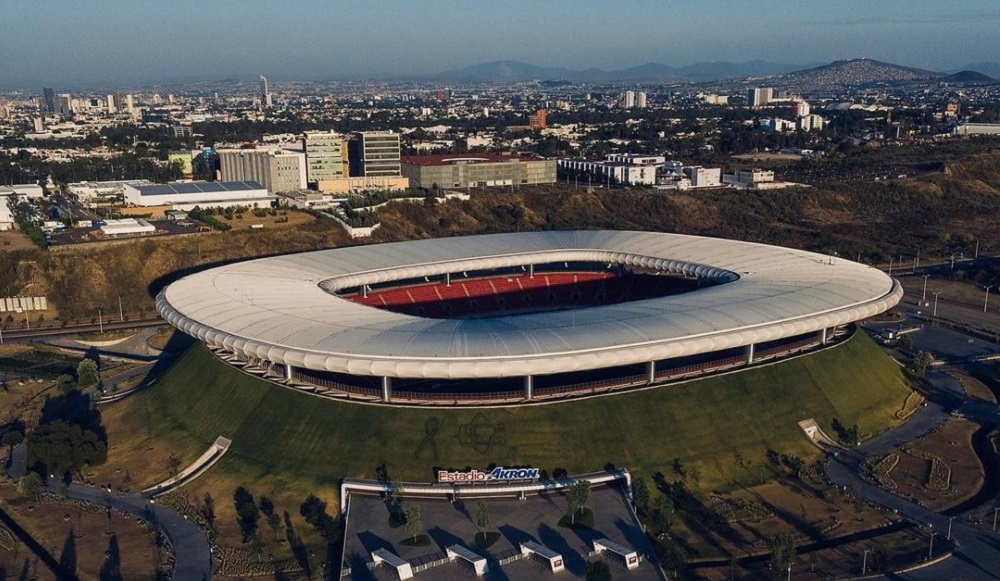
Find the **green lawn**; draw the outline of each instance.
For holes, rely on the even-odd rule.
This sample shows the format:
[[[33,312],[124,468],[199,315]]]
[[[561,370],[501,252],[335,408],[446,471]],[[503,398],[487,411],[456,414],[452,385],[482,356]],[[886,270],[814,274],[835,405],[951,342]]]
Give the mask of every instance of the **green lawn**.
[[[373,477],[376,465],[384,461],[394,479],[432,481],[434,466],[484,468],[488,464],[525,464],[551,471],[557,467],[575,473],[597,470],[609,463],[648,475],[661,471],[669,476],[672,459],[679,458],[689,468],[698,466],[703,486],[726,486],[716,466],[730,463],[737,449],[745,458],[762,459],[767,448],[809,458],[818,455],[796,425],[798,421],[813,416],[828,432],[834,416],[847,426],[856,422],[866,434],[895,423],[893,415],[909,392],[900,369],[863,332],[846,344],[815,355],[744,372],[646,391],[552,405],[484,410],[405,409],[341,403],[296,393],[249,376],[222,363],[201,346],[191,347],[154,387],[116,404],[109,445],[138,450],[137,440],[165,440],[170,449],[186,459],[194,459],[220,434],[233,439],[231,451],[210,471],[225,479],[300,490],[333,489],[341,476]]]

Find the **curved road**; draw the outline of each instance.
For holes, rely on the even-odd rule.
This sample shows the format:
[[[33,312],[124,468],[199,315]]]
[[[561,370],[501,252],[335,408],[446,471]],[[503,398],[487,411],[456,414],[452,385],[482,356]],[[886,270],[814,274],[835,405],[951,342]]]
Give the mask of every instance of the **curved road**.
[[[860,464],[871,454],[885,454],[895,447],[920,437],[945,421],[955,410],[974,422],[1000,423],[1000,406],[979,401],[965,400],[962,388],[958,381],[941,371],[933,370],[926,376],[937,389],[925,406],[913,415],[906,423],[852,449],[838,453],[831,458],[827,468],[828,477],[839,486],[850,486],[853,491],[874,504],[895,510],[912,521],[932,526],[942,538],[948,532],[949,518],[929,510],[869,483],[860,477]],[[918,581],[1000,579],[1000,534],[967,525],[956,518],[952,523],[952,537],[956,545],[953,557],[933,566],[900,575],[892,574],[885,578]]]
[[[212,553],[208,543],[200,528],[194,523],[173,510],[155,503],[141,494],[129,494],[125,495],[110,493],[106,489],[70,484],[68,494],[71,499],[119,509],[156,524],[169,539],[174,551],[175,565],[171,579],[177,581],[209,581],[212,577]],[[51,482],[48,487],[50,492],[59,493],[59,485]]]
[[[96,505],[115,508],[156,524],[169,540],[174,550],[175,564],[171,579],[177,581],[208,581],[212,579],[213,563],[211,548],[200,528],[194,523],[170,508],[156,504],[142,494],[114,494],[105,489],[74,484],[69,484],[67,495],[70,499],[89,502]],[[14,448],[8,468],[8,473],[13,480],[18,480],[24,473],[24,465],[26,445],[22,443]],[[54,494],[60,494],[60,481],[50,480],[47,485],[47,490]]]

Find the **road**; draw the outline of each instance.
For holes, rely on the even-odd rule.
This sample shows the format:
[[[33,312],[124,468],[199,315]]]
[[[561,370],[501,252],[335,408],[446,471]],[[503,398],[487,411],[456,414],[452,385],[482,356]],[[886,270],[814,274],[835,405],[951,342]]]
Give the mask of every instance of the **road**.
[[[105,321],[103,325],[95,324],[64,326],[58,326],[18,330],[8,329],[2,331],[2,343],[32,342],[38,339],[77,335],[85,333],[94,333],[145,328],[166,325],[166,321],[158,318],[129,321]]]

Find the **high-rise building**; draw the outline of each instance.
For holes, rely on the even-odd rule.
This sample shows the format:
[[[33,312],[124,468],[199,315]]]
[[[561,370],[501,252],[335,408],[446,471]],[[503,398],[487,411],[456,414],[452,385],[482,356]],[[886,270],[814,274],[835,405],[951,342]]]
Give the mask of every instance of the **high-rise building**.
[[[537,110],[535,113],[528,116],[529,127],[533,130],[542,130],[546,128],[547,124],[547,110],[543,108]]]
[[[393,177],[401,175],[400,156],[400,141],[399,134],[389,131],[382,132],[360,132],[349,142],[350,164],[350,175],[355,176]]]
[[[48,112],[55,112],[55,98],[54,89],[46,87],[47,88],[43,88],[43,95],[45,110]]]
[[[68,93],[58,94],[56,102],[56,112],[64,116],[68,116],[72,114],[73,110],[73,102],[72,95]]]
[[[269,89],[268,81],[266,77],[260,74],[260,95],[261,103],[264,108],[272,108],[272,98]]]
[[[125,105],[126,109],[130,114],[134,114],[135,111],[134,106],[134,98],[132,94],[128,94],[125,98]]]
[[[39,133],[44,130],[44,121],[42,117],[33,117],[33,128],[34,132]]]
[[[312,184],[322,180],[338,179],[348,177],[349,173],[347,146],[347,141],[342,135],[332,132],[306,132],[303,143],[306,157],[307,181]]]
[[[762,107],[768,105],[773,99],[773,88],[753,88],[748,89],[747,96],[748,105],[752,107]]]
[[[117,111],[117,106],[118,104],[113,94],[108,94],[106,103],[108,112],[113,113]]]
[[[222,181],[255,181],[263,185],[269,193],[290,192],[305,188],[307,179],[305,157],[301,152],[286,151],[273,149],[269,150],[218,150]]]
[[[629,90],[625,92],[622,99],[623,107],[629,109],[634,108],[636,103],[636,96],[634,91]]]
[[[638,108],[643,109],[647,107],[647,92],[639,92],[637,95],[637,104],[636,102]]]

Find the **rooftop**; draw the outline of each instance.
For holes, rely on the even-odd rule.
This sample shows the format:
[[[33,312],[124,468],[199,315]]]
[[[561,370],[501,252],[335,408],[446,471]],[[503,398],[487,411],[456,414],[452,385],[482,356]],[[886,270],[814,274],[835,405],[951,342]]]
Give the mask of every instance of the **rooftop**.
[[[485,153],[486,154],[463,155],[437,155],[405,156],[401,158],[401,163],[405,165],[420,166],[440,166],[464,164],[495,163],[505,163],[522,161],[518,157],[507,157],[495,154]]]
[[[243,181],[223,182],[218,181],[214,182],[186,182],[163,184],[139,185],[133,186],[139,191],[140,195],[152,195],[193,194],[261,190],[265,187],[254,181]]]

